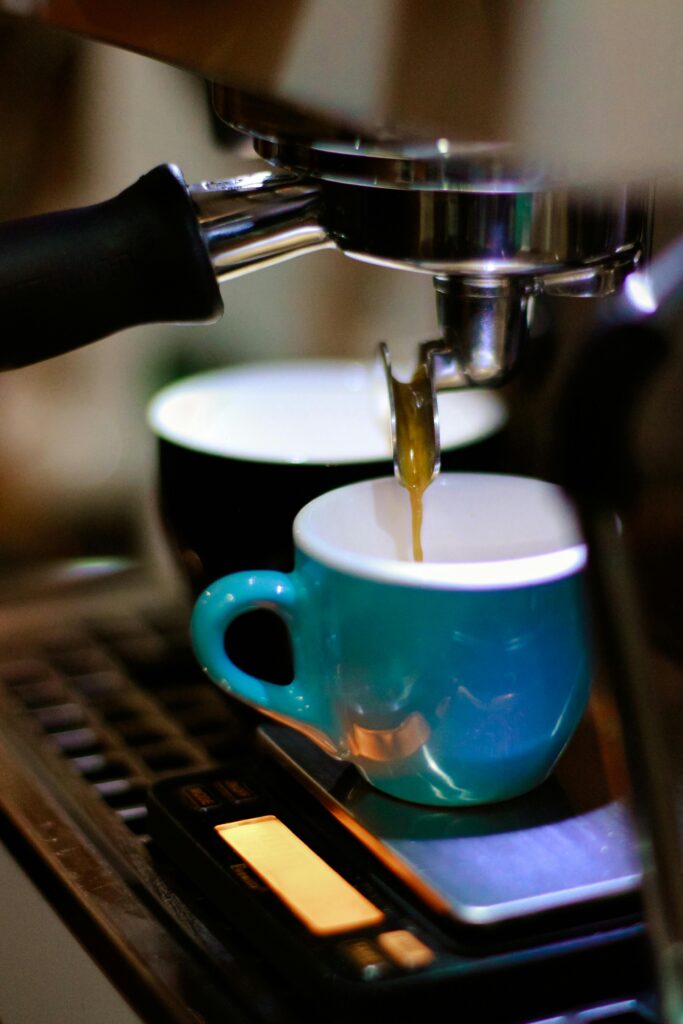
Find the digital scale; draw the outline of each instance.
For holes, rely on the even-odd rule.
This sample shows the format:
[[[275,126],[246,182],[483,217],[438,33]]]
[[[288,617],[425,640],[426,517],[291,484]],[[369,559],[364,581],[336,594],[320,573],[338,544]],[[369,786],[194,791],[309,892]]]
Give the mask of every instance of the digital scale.
[[[328,997],[343,1014],[368,1012],[392,1005],[417,1011],[427,997],[454,992],[464,1007],[474,999],[482,1014],[493,1013],[523,992],[523,1003],[544,1002],[550,990],[575,1001],[599,979],[610,996],[626,979],[631,987],[648,963],[638,905],[639,869],[628,812],[621,800],[574,794],[555,777],[530,795],[498,806],[459,809],[422,807],[398,801],[368,786],[353,766],[332,759],[304,737],[283,725],[261,725],[255,756],[227,762],[217,770],[164,780],[151,788],[149,832],[170,857],[288,978],[298,977],[315,999]],[[585,757],[590,737],[577,741],[576,757]]]

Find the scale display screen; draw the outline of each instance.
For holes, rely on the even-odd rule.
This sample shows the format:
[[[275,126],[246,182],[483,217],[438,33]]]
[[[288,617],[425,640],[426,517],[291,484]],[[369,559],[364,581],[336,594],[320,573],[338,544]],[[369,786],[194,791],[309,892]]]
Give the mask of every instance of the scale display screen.
[[[384,919],[384,913],[372,903],[332,868],[280,820],[273,814],[216,825],[215,830],[220,837],[314,934],[321,935],[333,935],[378,924]]]

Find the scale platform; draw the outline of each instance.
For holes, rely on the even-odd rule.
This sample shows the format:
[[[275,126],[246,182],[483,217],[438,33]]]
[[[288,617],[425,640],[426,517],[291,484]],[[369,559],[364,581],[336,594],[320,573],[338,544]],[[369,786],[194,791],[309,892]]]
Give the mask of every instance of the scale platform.
[[[439,809],[402,802],[371,787],[353,766],[330,758],[303,735],[279,724],[264,724],[259,731],[260,744],[318,798],[320,802],[431,908],[460,924],[482,928],[528,919],[565,908],[586,908],[600,901],[637,896],[641,872],[632,819],[623,796],[623,776],[612,708],[599,693],[552,777],[534,792],[507,802],[489,806]]]

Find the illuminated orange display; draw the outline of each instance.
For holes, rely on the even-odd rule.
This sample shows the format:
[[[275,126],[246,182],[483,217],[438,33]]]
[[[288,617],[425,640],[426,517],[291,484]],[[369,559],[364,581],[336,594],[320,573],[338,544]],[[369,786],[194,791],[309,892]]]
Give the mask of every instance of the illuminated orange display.
[[[217,833],[312,932],[321,935],[336,934],[381,923],[384,914],[332,868],[273,814],[219,825],[215,827]]]

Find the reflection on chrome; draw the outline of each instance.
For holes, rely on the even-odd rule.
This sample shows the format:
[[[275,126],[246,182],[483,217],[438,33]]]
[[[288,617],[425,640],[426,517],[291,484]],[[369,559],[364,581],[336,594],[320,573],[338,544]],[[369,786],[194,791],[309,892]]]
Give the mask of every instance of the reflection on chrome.
[[[651,281],[647,273],[642,271],[638,271],[629,275],[624,282],[624,293],[634,309],[645,314],[654,314],[657,310],[657,300],[653,290]]]

